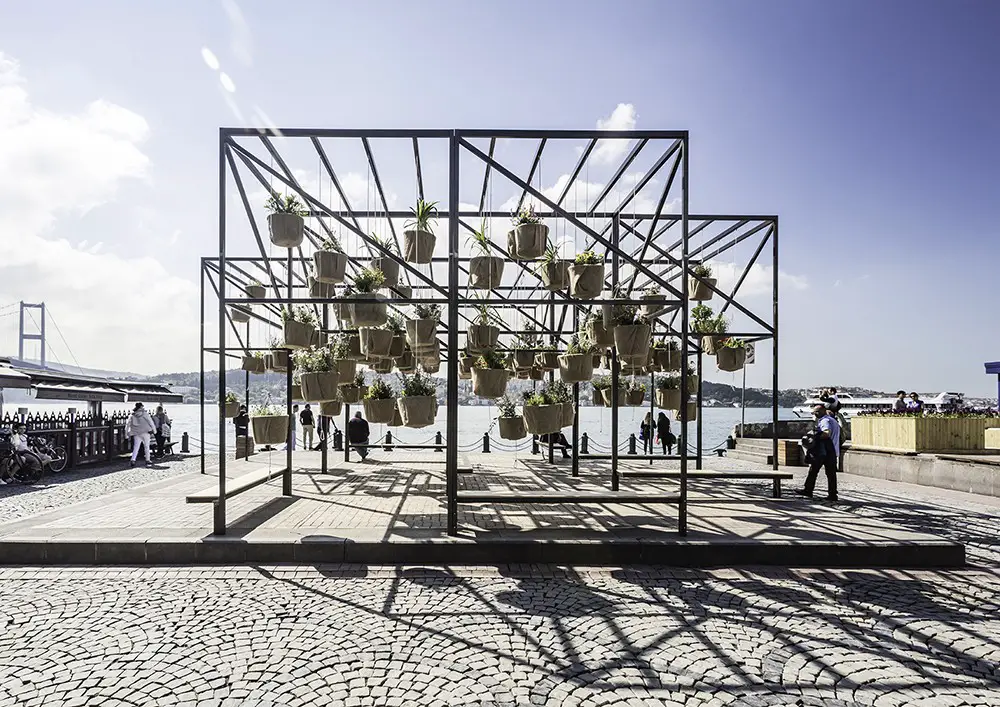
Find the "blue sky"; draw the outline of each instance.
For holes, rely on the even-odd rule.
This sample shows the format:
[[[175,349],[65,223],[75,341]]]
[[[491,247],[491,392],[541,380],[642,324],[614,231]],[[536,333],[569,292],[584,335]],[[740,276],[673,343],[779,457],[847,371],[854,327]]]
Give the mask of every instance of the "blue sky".
[[[197,257],[211,253],[216,215],[216,127],[238,123],[217,76],[203,61],[201,48],[210,47],[237,88],[231,96],[245,113],[257,105],[278,125],[366,127],[592,127],[620,104],[632,105],[638,128],[690,129],[692,145],[691,202],[692,211],[778,213],[781,219],[781,270],[809,286],[782,293],[782,386],[849,384],[990,393],[994,388],[980,364],[1000,357],[1000,334],[992,322],[998,242],[993,206],[1000,202],[1000,140],[997,136],[1000,4],[992,2],[406,2],[241,2],[236,20],[229,5],[211,0],[180,0],[168,3],[38,1],[0,7],[0,47],[19,98],[0,105],[24,129],[14,152],[0,140],[0,180],[18,180],[0,193],[0,221],[5,231],[40,239],[13,264],[0,265],[0,302],[46,298],[80,362],[148,372],[197,368],[196,350],[150,335],[131,337],[127,318],[161,310],[185,342],[197,341],[188,306],[197,292]],[[40,136],[53,120],[57,128],[114,138],[76,159]],[[94,306],[109,299],[141,301],[122,305],[123,322],[94,321]],[[770,374],[760,363],[750,371],[750,382],[764,384]],[[11,331],[0,328],[0,349],[12,349]]]

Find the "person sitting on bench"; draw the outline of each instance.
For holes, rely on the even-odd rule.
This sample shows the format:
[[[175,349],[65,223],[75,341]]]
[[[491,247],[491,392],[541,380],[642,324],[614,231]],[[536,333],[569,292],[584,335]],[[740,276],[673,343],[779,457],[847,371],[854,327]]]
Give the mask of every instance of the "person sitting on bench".
[[[361,445],[356,448],[363,462],[366,459],[369,451],[368,446],[370,435],[370,430],[369,423],[363,419],[361,411],[357,411],[352,419],[348,422],[347,429],[349,443],[352,445]]]
[[[564,458],[569,458],[568,450],[572,448],[565,436],[562,432],[558,432],[551,435],[544,434],[539,437],[539,443],[547,445],[549,442],[549,437],[551,436],[553,446],[560,447]]]

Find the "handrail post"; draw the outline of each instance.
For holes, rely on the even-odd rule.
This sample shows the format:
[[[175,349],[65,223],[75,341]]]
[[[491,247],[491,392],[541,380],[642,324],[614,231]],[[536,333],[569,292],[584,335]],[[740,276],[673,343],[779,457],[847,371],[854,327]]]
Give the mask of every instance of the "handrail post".
[[[76,465],[77,455],[77,423],[75,419],[71,418],[68,424],[69,432],[67,438],[67,468],[72,468]]]
[[[489,433],[483,433],[483,448],[482,453],[490,453],[490,442]]]
[[[589,436],[587,432],[582,432],[580,439],[580,454],[589,454]]]

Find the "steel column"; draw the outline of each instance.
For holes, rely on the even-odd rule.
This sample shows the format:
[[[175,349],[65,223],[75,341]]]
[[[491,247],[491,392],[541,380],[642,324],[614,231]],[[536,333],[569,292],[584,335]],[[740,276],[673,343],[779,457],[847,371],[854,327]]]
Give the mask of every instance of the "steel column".
[[[200,473],[205,475],[206,465],[205,434],[206,429],[205,424],[205,321],[205,258],[201,258],[200,277],[200,347],[199,351],[200,373],[200,382],[199,386],[200,392],[199,402],[200,406],[199,416],[200,426]],[[224,399],[219,401],[220,406],[224,404]],[[220,351],[224,351],[224,347],[220,346]]]
[[[447,393],[446,398],[447,414],[446,468],[447,516],[447,533],[453,536],[458,534],[457,496],[458,492],[458,387],[459,365],[458,361],[459,285],[458,277],[459,235],[458,215],[460,194],[459,175],[460,164],[459,139],[457,132],[453,132],[449,141],[449,167],[448,278],[448,344]]]
[[[778,470],[778,434],[777,425],[779,404],[778,400],[779,388],[779,356],[778,303],[779,281],[778,222],[776,217],[773,227],[773,241],[772,248],[773,252],[772,281],[773,294],[772,317],[773,332],[772,345],[772,428],[773,435],[772,440],[772,470]]]
[[[611,418],[611,441],[612,491],[619,491],[620,477],[618,466],[619,402],[618,398],[620,387],[619,379],[620,367],[616,347],[612,347],[612,387],[611,399],[612,403]],[[618,259],[620,230],[618,216],[615,216],[612,222],[612,234],[611,238],[612,252],[612,292],[613,294],[618,283],[618,273],[619,263]]]
[[[219,348],[218,359],[218,399],[220,403],[218,409],[219,497],[215,504],[214,525],[214,534],[223,536],[226,532],[226,477],[225,473],[226,461],[225,410],[221,403],[225,398],[225,387],[226,357],[225,350],[227,314],[225,308],[225,277],[220,277],[220,296],[218,306],[219,319],[218,324]],[[224,130],[220,130],[219,155],[219,236],[218,251],[220,272],[225,272],[226,240],[226,136]]]
[[[687,535],[687,487],[688,483],[687,418],[687,403],[689,392],[687,382],[689,339],[689,279],[686,275],[689,271],[689,222],[688,218],[689,200],[689,140],[685,135],[682,148],[683,170],[681,186],[681,229],[682,250],[681,259],[683,276],[681,286],[682,297],[681,318],[681,347],[682,355],[680,420],[682,433],[679,437],[681,447],[680,484],[680,500],[678,504],[678,533],[683,536]]]

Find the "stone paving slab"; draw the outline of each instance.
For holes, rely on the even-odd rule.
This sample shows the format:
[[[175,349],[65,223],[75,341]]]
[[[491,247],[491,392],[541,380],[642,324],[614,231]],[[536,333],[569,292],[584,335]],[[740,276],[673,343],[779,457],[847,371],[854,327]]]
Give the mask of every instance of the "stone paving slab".
[[[554,562],[604,564],[652,563],[685,566],[776,564],[791,566],[959,566],[965,561],[962,544],[831,507],[790,498],[770,499],[770,481],[725,482],[705,481],[691,484],[688,536],[679,537],[675,505],[630,503],[477,504],[459,505],[460,536],[447,537],[443,470],[432,452],[399,452],[374,464],[335,462],[327,475],[318,472],[319,453],[297,453],[292,497],[282,497],[280,478],[227,500],[229,527],[227,536],[212,536],[213,505],[184,503],[186,496],[217,484],[217,476],[190,473],[0,525],[0,563],[109,563],[378,562],[463,563]],[[460,490],[526,493],[541,489],[570,493],[608,490],[607,463],[589,462],[576,479],[565,465],[552,466],[512,455],[478,455],[474,473],[460,475]],[[655,494],[676,493],[677,480],[622,479],[622,492]],[[227,476],[234,477],[272,462],[264,457],[227,466]],[[719,470],[733,462],[711,459]]]

